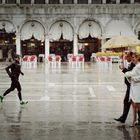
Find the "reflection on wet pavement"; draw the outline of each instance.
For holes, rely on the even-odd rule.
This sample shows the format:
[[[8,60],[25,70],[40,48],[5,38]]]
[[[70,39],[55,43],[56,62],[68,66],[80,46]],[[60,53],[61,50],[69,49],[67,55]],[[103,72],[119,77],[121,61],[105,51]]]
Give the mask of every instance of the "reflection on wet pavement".
[[[23,69],[25,76],[20,79],[22,84],[23,92],[23,99],[30,101],[26,106],[22,107],[20,105],[15,91],[6,97],[3,104],[0,104],[0,140],[69,140],[112,140],[110,139],[119,140],[140,140],[140,127],[129,128],[132,120],[132,112],[130,111],[126,124],[122,125],[114,121],[113,118],[117,117],[121,114],[122,110],[122,104],[123,98],[125,91],[125,86],[123,82],[123,75],[119,70],[117,64],[113,64],[112,68],[100,68],[95,64],[86,64],[84,69],[72,69],[67,67],[67,65],[62,66],[60,70],[48,68],[43,65],[38,65],[38,69]],[[1,71],[0,80],[0,93],[2,94],[6,88],[8,88],[10,83],[9,79],[4,70],[0,70]]]

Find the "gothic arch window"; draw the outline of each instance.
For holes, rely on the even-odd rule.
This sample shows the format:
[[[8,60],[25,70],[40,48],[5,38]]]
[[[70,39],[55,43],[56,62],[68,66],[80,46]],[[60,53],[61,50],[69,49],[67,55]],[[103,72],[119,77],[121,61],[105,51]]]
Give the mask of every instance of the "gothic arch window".
[[[63,4],[74,4],[74,0],[63,0]]]
[[[52,25],[49,32],[50,36],[50,41],[57,41],[61,39],[72,41],[73,39],[73,28],[72,27],[68,22],[64,21],[57,21],[56,23],[52,24]]]
[[[6,0],[5,3],[8,4],[16,4],[16,0]]]
[[[78,33],[80,39],[87,38],[90,36],[90,37],[95,38],[101,37],[101,33],[102,31],[100,25],[94,21],[90,20],[88,20],[84,22],[80,25]]]
[[[106,3],[109,4],[116,4],[116,0],[106,0]]]
[[[59,0],[49,0],[49,4],[59,4]]]
[[[140,0],[134,0],[134,3],[138,4],[136,3],[140,4]]]
[[[31,0],[20,0],[20,4],[31,4]]]
[[[120,0],[120,3],[123,4],[129,4],[130,2],[130,0]]]
[[[45,0],[34,0],[34,3],[37,4],[45,4]]]
[[[116,19],[113,20],[108,23],[107,24],[105,28],[105,31],[104,36],[107,38],[112,38],[112,37],[120,35],[121,32],[121,35],[128,36],[135,36],[134,32],[133,31],[131,26],[123,20],[114,20]]]
[[[92,0],[92,2],[91,0],[92,4],[102,4],[102,0]]]
[[[44,33],[45,31],[41,23],[40,23],[36,21],[30,21],[26,22],[22,27],[21,30],[21,40],[25,40],[29,39],[33,36],[38,40],[42,40],[43,42],[44,38]]]
[[[80,4],[88,4],[88,0],[78,0],[77,3]]]

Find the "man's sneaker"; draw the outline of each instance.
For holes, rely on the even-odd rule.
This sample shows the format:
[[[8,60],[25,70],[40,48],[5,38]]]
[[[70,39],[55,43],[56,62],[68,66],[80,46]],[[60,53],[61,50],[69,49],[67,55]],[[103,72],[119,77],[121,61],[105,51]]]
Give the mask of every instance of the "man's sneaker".
[[[28,101],[24,102],[25,101],[21,101],[20,104],[20,105],[24,105],[28,103]]]
[[[0,102],[3,103],[3,101],[4,97],[2,96],[0,96]]]

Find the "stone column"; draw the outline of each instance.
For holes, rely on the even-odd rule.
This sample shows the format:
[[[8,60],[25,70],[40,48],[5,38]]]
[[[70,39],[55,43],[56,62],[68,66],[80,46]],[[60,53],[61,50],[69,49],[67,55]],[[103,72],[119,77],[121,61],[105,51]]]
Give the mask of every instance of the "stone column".
[[[48,4],[49,2],[49,0],[45,0],[45,3]]]
[[[92,0],[88,0],[88,4],[91,4],[92,2]]]
[[[2,0],[2,4],[5,4],[6,2],[6,0]]]
[[[16,3],[19,4],[20,4],[20,0],[16,0]]]
[[[105,4],[106,4],[106,0],[102,0],[102,3]]]
[[[77,4],[78,2],[78,0],[74,0],[74,4]]]
[[[62,4],[63,4],[63,0],[59,0],[59,3]]]
[[[78,34],[74,33],[73,46],[73,48],[74,46],[73,51],[74,49],[73,54],[76,55],[78,54],[78,40],[77,35]]]
[[[116,0],[116,4],[120,4],[120,0]]]
[[[131,0],[130,3],[133,4],[134,4],[134,0]]]
[[[45,61],[47,59],[49,55],[49,50],[50,52],[49,47],[50,49],[49,42],[49,37],[47,33],[45,36]]]
[[[101,44],[101,52],[104,52],[105,50],[105,48],[103,48],[103,45],[106,41],[106,39],[102,37]]]
[[[16,33],[16,54],[22,55],[21,54],[21,46],[20,33]]]
[[[31,0],[31,4],[34,4],[34,0]]]

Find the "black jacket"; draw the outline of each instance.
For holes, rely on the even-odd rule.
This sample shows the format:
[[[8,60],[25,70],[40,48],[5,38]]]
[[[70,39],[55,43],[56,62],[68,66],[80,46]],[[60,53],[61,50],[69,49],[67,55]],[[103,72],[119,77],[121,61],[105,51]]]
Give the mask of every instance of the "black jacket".
[[[16,62],[13,63],[7,67],[6,68],[7,74],[8,72],[9,78],[10,76],[12,80],[13,78],[17,80],[19,79],[19,75],[24,73],[21,72],[21,67],[20,63]]]
[[[129,66],[127,67],[129,68],[125,68],[121,71],[124,73],[132,70],[135,66],[135,64],[131,62]],[[130,87],[130,84],[126,77],[125,78],[125,84]]]

